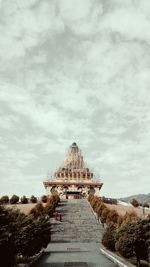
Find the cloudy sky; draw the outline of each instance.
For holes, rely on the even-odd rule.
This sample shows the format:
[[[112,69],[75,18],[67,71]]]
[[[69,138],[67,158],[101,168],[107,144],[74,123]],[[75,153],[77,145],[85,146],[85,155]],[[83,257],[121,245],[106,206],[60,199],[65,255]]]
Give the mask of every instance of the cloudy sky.
[[[133,194],[150,192],[150,44],[150,0],[144,0],[40,0],[0,0],[0,7],[0,195],[15,193],[21,195],[40,195],[44,193],[43,180],[60,166],[70,144],[75,141],[81,149],[87,163],[95,173],[96,177],[101,179],[104,183],[101,194],[106,196],[115,197],[127,196]]]

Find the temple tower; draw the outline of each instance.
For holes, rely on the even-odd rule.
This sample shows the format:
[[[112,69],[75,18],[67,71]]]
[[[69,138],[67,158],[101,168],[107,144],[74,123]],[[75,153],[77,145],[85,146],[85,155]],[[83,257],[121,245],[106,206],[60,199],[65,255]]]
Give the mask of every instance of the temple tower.
[[[75,142],[70,146],[70,147],[67,155],[64,160],[64,164],[54,173],[54,175],[53,179],[44,181],[44,185],[49,195],[53,193],[54,192],[58,192],[59,196],[63,198],[80,198],[87,197],[90,192],[97,194],[101,188],[103,184],[100,180],[94,180],[94,176],[92,172],[86,166],[84,162],[84,160],[80,150]]]

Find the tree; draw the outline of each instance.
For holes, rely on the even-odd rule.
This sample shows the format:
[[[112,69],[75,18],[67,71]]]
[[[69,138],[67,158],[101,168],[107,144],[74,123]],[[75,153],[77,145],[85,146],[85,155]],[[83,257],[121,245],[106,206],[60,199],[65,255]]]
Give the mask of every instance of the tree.
[[[45,209],[45,213],[51,217],[52,217],[53,214],[55,210],[55,206],[54,203],[50,202],[46,204]]]
[[[18,196],[14,194],[10,199],[10,203],[13,204],[14,204],[18,203],[19,199],[19,197]]]
[[[148,263],[150,263],[150,243],[148,246]]]
[[[94,195],[90,193],[88,196],[88,200],[91,204],[91,202],[94,197]]]
[[[46,248],[46,247],[50,241],[50,224],[47,219],[43,217],[36,219],[36,220],[31,217],[28,216],[22,220],[20,230],[17,237],[16,242],[17,251],[23,255],[28,257],[38,253],[41,249],[42,248]]]
[[[148,251],[150,236],[150,219],[140,219],[136,220],[128,221],[127,222],[123,224],[119,230],[116,235],[116,242],[115,247],[118,252],[124,257],[129,258],[135,256],[136,256],[137,261],[137,265],[140,266],[140,260],[143,259],[148,260]]]
[[[109,223],[107,224],[112,223],[117,224],[119,216],[117,212],[115,211],[117,210],[110,210],[107,217],[106,223]]]
[[[103,211],[106,207],[103,203],[104,202],[102,202],[97,209],[97,213],[98,217],[101,217],[101,215]]]
[[[45,213],[51,217],[52,216],[54,212],[56,207],[58,204],[60,200],[59,196],[57,196],[59,195],[55,193],[53,194],[52,194],[50,198],[48,200],[46,204],[44,209]]]
[[[41,200],[43,203],[47,203],[48,199],[49,198],[45,195],[44,194],[41,198]]]
[[[127,221],[136,220],[138,219],[138,216],[136,212],[132,211],[130,212],[126,212],[124,216],[123,217],[123,221]]]
[[[143,207],[145,207],[149,208],[149,205],[146,201],[143,205]]]
[[[148,261],[149,255],[150,237],[150,219],[146,218],[147,219],[141,219],[137,221],[136,230],[135,228],[136,236],[136,240],[135,251],[137,259],[137,260],[140,264],[140,259],[144,259],[144,260]]]
[[[139,205],[139,201],[135,198],[133,198],[130,203],[135,207],[138,207]]]
[[[7,266],[12,267],[15,265],[15,246],[13,242],[12,241],[12,232],[10,229],[10,225],[11,223],[9,214],[9,210],[4,208],[3,206],[0,206],[0,261],[3,266]]]
[[[25,196],[21,197],[21,203],[23,204],[27,204],[28,202],[28,200],[26,196],[24,195]]]
[[[0,204],[8,204],[9,202],[9,197],[6,195],[5,195],[1,197],[0,200]]]
[[[129,258],[135,255],[134,246],[135,240],[136,238],[135,233],[135,229],[136,221],[127,221],[126,223],[122,225],[118,232],[116,234],[116,242],[115,247],[116,251],[118,251],[123,257],[128,258]]]
[[[0,206],[0,261],[3,266],[7,266],[11,267],[15,266],[15,259],[18,254],[29,257],[39,252],[43,248],[45,248],[50,241],[50,222],[44,216],[36,219],[30,215],[26,215],[17,210],[10,209],[6,209],[2,206]]]
[[[110,211],[107,207],[105,207],[102,212],[101,217],[101,221],[102,223],[106,223],[107,217]]]
[[[11,239],[11,235],[7,229],[7,227],[4,227],[4,226],[0,228],[0,261],[3,267],[4,266],[14,267],[15,263],[15,248],[14,244]]]
[[[95,212],[98,214],[98,213],[100,206],[104,203],[99,199],[96,204],[94,208]]]
[[[43,205],[41,204],[43,203],[39,203],[37,204],[36,205],[36,206],[30,210],[30,214],[32,214],[34,218],[37,218],[45,215],[45,209]]]
[[[116,228],[113,223],[110,223],[108,227],[106,229],[103,235],[102,240],[102,244],[108,249],[112,251],[115,251],[115,242]]]
[[[30,199],[31,203],[37,203],[37,199],[33,194]]]
[[[95,197],[91,200],[91,205],[94,210],[96,210],[96,209],[100,204],[101,201],[100,200],[97,196],[93,196]]]
[[[123,222],[123,216],[121,215],[119,215],[117,223],[118,227],[122,227],[121,226]]]

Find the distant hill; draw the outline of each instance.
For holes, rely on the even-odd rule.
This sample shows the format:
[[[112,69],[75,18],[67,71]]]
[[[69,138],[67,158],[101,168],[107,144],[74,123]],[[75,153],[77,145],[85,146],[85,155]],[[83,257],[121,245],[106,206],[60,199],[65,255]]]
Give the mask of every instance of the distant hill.
[[[125,202],[130,203],[130,200],[133,200],[131,199],[136,198],[139,202],[143,203],[147,202],[150,206],[150,193],[146,194],[141,194],[133,195],[128,197],[120,198],[120,200]]]

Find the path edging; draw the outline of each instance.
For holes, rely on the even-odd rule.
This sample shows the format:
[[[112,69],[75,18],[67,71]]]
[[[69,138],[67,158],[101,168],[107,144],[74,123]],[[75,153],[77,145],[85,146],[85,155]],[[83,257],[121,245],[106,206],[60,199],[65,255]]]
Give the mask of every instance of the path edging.
[[[126,264],[122,262],[122,260],[119,256],[113,255],[112,256],[113,253],[108,251],[107,249],[103,248],[100,249],[100,250],[102,253],[103,254],[108,258],[115,263],[119,264],[118,265],[118,266],[123,267],[134,267],[136,266],[130,263],[126,263]]]

